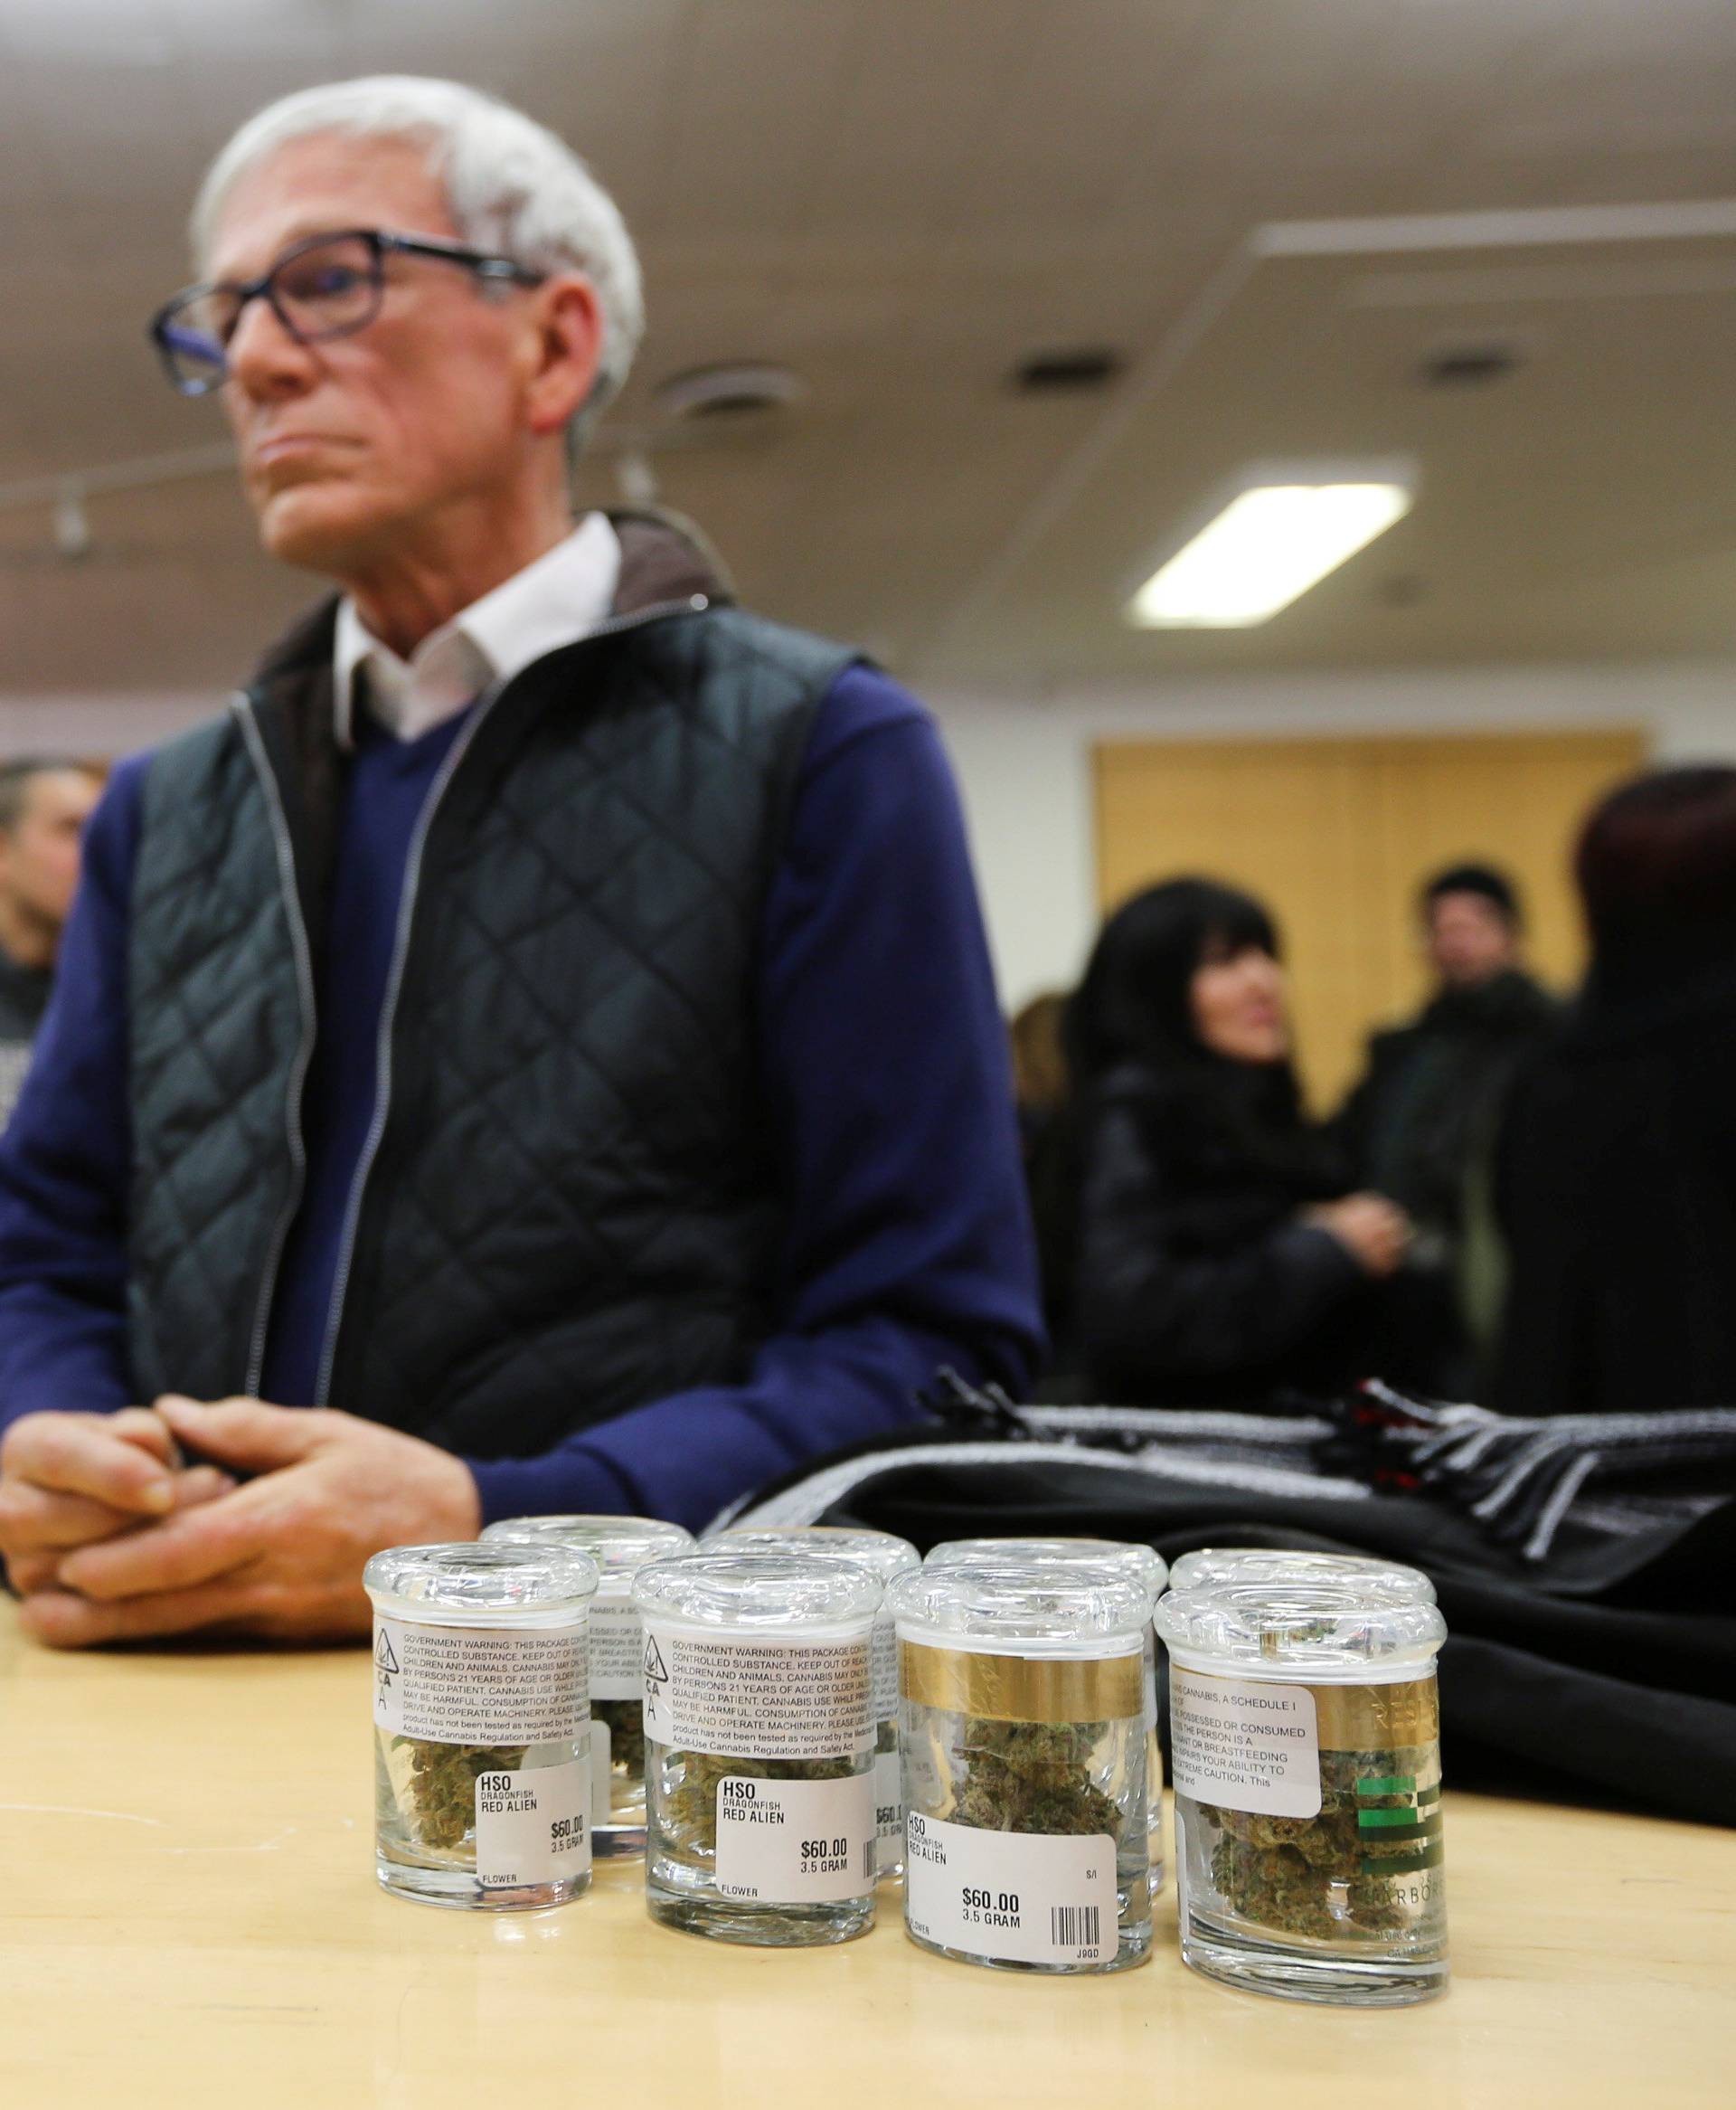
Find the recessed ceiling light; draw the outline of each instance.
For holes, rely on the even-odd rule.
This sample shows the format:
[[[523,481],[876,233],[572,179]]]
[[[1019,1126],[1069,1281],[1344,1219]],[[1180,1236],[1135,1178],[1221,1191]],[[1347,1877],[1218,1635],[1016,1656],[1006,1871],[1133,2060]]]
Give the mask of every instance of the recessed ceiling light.
[[[741,415],[784,407],[799,400],[807,393],[805,382],[788,367],[763,362],[737,362],[695,368],[671,377],[657,386],[655,400],[657,412],[670,420]]]
[[[1248,471],[1209,521],[1146,579],[1127,604],[1127,620],[1139,628],[1241,628],[1263,624],[1399,520],[1411,506],[1415,485],[1414,465],[1385,461],[1367,464],[1263,464]]]

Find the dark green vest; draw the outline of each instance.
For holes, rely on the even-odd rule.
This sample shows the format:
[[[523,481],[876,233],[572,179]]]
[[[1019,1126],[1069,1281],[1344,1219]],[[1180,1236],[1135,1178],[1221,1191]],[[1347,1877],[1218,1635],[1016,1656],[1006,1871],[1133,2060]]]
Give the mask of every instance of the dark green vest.
[[[754,993],[760,923],[815,712],[850,655],[693,593],[616,614],[611,627],[536,663],[494,696],[455,747],[411,856],[382,1031],[382,1087],[341,1259],[321,1382],[321,1401],[478,1455],[532,1455],[571,1430],[692,1386],[740,1380],[769,1328],[782,1223],[773,1144],[759,1099]],[[171,1389],[207,1399],[257,1389],[277,1268],[302,1184],[299,1099],[313,1040],[314,972],[342,762],[330,736],[330,610],[297,635],[228,717],[166,746],[150,765],[133,894],[128,997],[131,1047],[130,1348],[139,1397]]]

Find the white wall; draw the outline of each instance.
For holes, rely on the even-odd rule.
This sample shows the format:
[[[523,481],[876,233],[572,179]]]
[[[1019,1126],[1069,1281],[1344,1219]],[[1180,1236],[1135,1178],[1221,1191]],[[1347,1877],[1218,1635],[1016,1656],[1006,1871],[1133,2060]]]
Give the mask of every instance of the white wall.
[[[1071,985],[1082,966],[1096,928],[1091,768],[1092,743],[1102,738],[1511,730],[1615,724],[1649,727],[1658,760],[1736,759],[1736,661],[1623,667],[1407,670],[1170,682],[1141,690],[1107,688],[1020,697],[959,693],[931,695],[961,781],[1004,1006],[1012,1010],[1042,989]]]
[[[930,694],[960,777],[1003,1000],[1010,1010],[1043,989],[1070,985],[1079,974],[1096,927],[1090,761],[1093,743],[1106,737],[1514,730],[1613,724],[1649,726],[1659,759],[1736,758],[1736,662],[1622,667],[1410,670],[1168,682],[1139,690],[1106,688],[1046,695]],[[118,755],[157,740],[222,707],[214,694],[0,699],[0,756],[41,747]]]
[[[180,695],[145,692],[137,695],[74,695],[38,698],[0,695],[0,756],[8,757],[36,752],[56,752],[115,759],[149,745],[223,709],[226,698],[220,693]]]

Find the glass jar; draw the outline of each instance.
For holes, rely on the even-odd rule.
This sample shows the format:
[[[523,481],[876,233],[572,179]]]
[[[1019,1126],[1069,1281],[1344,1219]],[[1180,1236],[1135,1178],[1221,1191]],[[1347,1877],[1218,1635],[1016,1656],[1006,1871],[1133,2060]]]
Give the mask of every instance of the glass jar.
[[[1110,1971],[1139,1963],[1149,1952],[1151,1931],[1143,1646],[1150,1609],[1146,1585],[1106,1568],[1049,1564],[928,1567],[894,1584],[891,1594],[900,1646],[907,1852],[906,1929],[920,1945],[960,1961],[1050,1973]]]
[[[875,1784],[877,1834],[876,1873],[882,1880],[894,1878],[903,1873],[905,1831],[899,1739],[898,1655],[895,1625],[884,1604],[874,1629],[873,1650],[873,1711],[876,1718]],[[814,1526],[741,1526],[725,1529],[706,1542],[721,1550],[817,1551],[853,1559],[870,1568],[885,1585],[923,1566],[915,1546],[895,1535],[867,1528]]]
[[[1373,2006],[1407,2004],[1445,1991],[1448,1965],[1442,1858],[1437,1656],[1447,1629],[1434,1604],[1395,1603],[1349,1584],[1271,1582],[1169,1593],[1156,1606],[1156,1630],[1170,1653],[1170,1716],[1183,1957],[1194,1969],[1238,1987],[1315,2001]]]
[[[1047,1537],[1022,1538],[975,1538],[941,1542],[929,1550],[924,1564],[929,1568],[966,1564],[983,1566],[1049,1562],[1110,1567],[1146,1586],[1153,1604],[1170,1581],[1166,1564],[1152,1547],[1140,1543],[1081,1537]],[[1152,1896],[1161,1893],[1165,1880],[1163,1789],[1165,1770],[1159,1738],[1155,1646],[1148,1616],[1142,1640],[1148,1804],[1148,1847]]]
[[[1347,1585],[1375,1594],[1395,1602],[1435,1603],[1436,1588],[1428,1575],[1413,1566],[1382,1558],[1307,1550],[1252,1547],[1206,1547],[1182,1555],[1170,1573],[1170,1585],[1178,1592],[1237,1583],[1304,1582]]]
[[[644,1691],[647,1802],[647,1910],[660,1924],[723,1940],[788,1948],[844,1941],[873,1925],[876,1877],[871,1643],[882,1586],[867,1568],[833,1555],[701,1552],[642,1568],[632,1592],[645,1627]]]
[[[589,1614],[592,1837],[594,1852],[599,1859],[638,1854],[646,1848],[645,1741],[642,1722],[642,1629],[631,1599],[632,1580],[641,1566],[693,1547],[693,1536],[678,1524],[647,1519],[605,1515],[555,1515],[502,1520],[485,1528],[483,1541],[570,1547],[595,1561],[601,1579]]]
[[[524,1910],[568,1902],[584,1893],[591,1879],[586,1612],[599,1580],[593,1562],[568,1549],[470,1542],[397,1547],[378,1553],[366,1565],[363,1580],[373,1605],[376,1864],[381,1885],[396,1895],[453,1907]]]

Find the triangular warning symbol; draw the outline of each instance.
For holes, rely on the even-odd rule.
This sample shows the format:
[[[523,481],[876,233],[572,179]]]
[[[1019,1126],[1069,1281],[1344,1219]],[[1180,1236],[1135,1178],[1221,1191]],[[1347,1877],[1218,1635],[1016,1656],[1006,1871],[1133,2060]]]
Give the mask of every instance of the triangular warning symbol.
[[[392,1651],[388,1632],[382,1627],[380,1631],[374,1652],[374,1661],[381,1669],[394,1673],[399,1671],[400,1667]]]
[[[666,1681],[669,1676],[660,1653],[655,1635],[648,1635],[643,1665],[644,1674],[649,1679],[655,1681]]]

